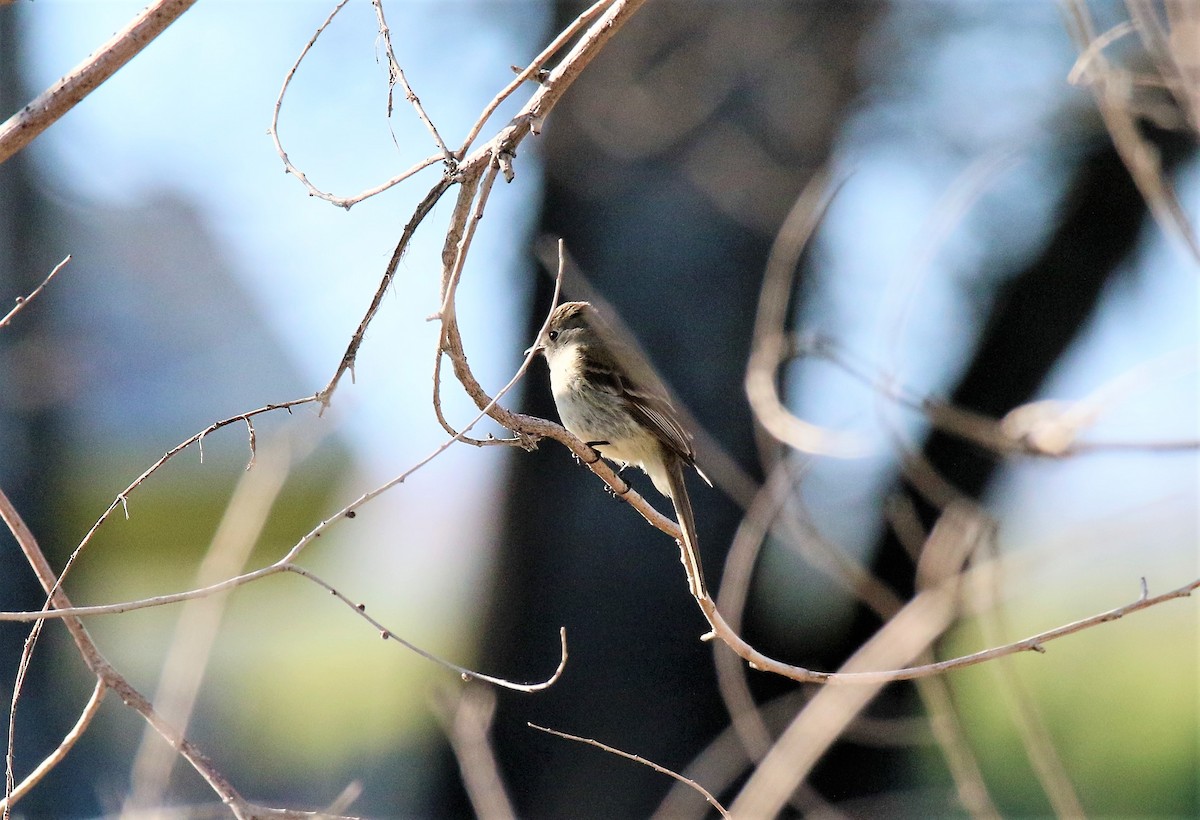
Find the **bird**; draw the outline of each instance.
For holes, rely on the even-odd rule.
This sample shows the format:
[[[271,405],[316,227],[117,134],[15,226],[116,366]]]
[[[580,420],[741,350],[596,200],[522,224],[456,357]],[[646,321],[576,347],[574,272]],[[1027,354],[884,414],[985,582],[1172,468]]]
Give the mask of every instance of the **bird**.
[[[551,392],[563,426],[607,459],[624,467],[636,466],[648,475],[656,489],[671,500],[681,532],[681,557],[688,575],[691,594],[698,600],[708,597],[700,561],[694,514],[684,479],[685,468],[693,468],[710,487],[712,483],[697,464],[691,435],[682,425],[666,389],[642,355],[615,332],[598,309],[587,301],[566,302],[555,308],[541,336],[530,351],[543,354],[549,366]]]

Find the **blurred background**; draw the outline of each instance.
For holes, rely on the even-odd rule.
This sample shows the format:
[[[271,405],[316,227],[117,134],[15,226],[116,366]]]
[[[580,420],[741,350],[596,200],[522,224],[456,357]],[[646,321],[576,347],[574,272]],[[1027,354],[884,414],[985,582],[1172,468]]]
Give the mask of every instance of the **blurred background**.
[[[947,496],[974,499],[998,524],[995,549],[1016,567],[1006,583],[1002,640],[1015,639],[1134,600],[1190,582],[1200,573],[1198,338],[1200,279],[1186,244],[1151,220],[1086,87],[1070,84],[1079,7],[1101,33],[1123,23],[1137,4],[927,0],[862,3],[652,0],[608,45],[516,158],[517,180],[494,191],[459,293],[459,315],[472,368],[491,392],[507,382],[548,306],[551,284],[535,259],[539,236],[561,236],[593,288],[617,309],[713,444],[700,458],[724,464],[715,490],[691,483],[712,588],[756,484],[781,463],[804,537],[767,539],[754,567],[743,621],[750,643],[788,662],[833,670],[880,627],[879,617],[811,558],[816,543],[863,562],[900,600],[912,595],[914,567],[903,535],[928,531]],[[73,259],[39,299],[0,332],[0,479],[57,568],[117,495],[164,452],[219,418],[314,393],[331,377],[413,210],[441,168],[345,210],[310,196],[283,168],[266,131],[284,76],[332,3],[205,0],[0,171],[0,300],[28,293],[68,253]],[[648,817],[673,784],[645,767],[529,730],[526,721],[587,735],[682,772],[729,726],[702,617],[689,599],[673,544],[604,490],[556,444],[534,452],[456,446],[325,535],[302,560],[407,640],[479,671],[532,682],[554,671],[560,625],[572,652],[564,678],[543,694],[499,693],[491,739],[501,778],[520,817]],[[787,812],[863,816],[1063,815],[1074,804],[1093,816],[1195,816],[1200,810],[1200,621],[1187,599],[1067,638],[1006,667],[1029,697],[1015,706],[988,666],[945,677],[988,796],[968,809],[912,686],[889,686],[859,725],[826,754]],[[438,717],[465,689],[454,675],[386,642],[317,587],[288,575],[236,590],[206,653],[175,606],[88,621],[107,657],[148,695],[190,658],[198,685],[188,733],[244,795],[265,804],[318,809],[358,782],[352,813],[382,817],[461,817],[473,811]],[[420,230],[348,379],[322,417],[311,405],[258,418],[253,471],[244,425],[230,425],[168,463],[98,532],[66,587],[77,604],[113,602],[195,587],[211,545],[235,541],[233,561],[261,567],[351,500],[406,470],[445,440],[430,402],[446,200]],[[345,196],[374,185],[435,151],[401,95],[387,118],[387,66],[370,2],[351,0],[317,42],[286,95],[278,132],[291,158],[318,188]],[[400,65],[448,144],[458,145],[481,109],[584,6],[531,0],[395,0],[385,6]],[[795,331],[837,356],[797,356],[780,373],[790,410],[859,442],[859,458],[806,458],[758,435],[742,386],[762,277],[773,240],[803,186],[826,165],[843,181],[803,261],[788,314]],[[213,806],[212,792],[171,754],[113,697],[71,755],[16,810],[21,817],[86,817],[171,806],[185,816]],[[137,15],[140,2],[46,0],[0,6],[0,99],[7,117]],[[1060,459],[996,453],[931,428],[922,400],[944,401],[997,420],[1023,403],[1052,398],[1089,413],[1080,441],[1110,445]],[[1195,227],[1200,181],[1188,109],[1150,82],[1154,64],[1134,34],[1104,52],[1132,78],[1122,98]],[[59,627],[40,643],[17,715],[17,779],[54,748],[73,723],[93,683]],[[43,601],[14,541],[0,535],[0,609],[34,609]],[[1046,797],[1019,718],[1032,711],[1074,797]],[[753,675],[752,695],[785,725],[805,687]],[[983,624],[967,618],[936,647],[943,658],[998,642]],[[0,623],[0,691],[8,698],[27,627]],[[555,418],[539,363],[507,404]],[[446,415],[461,428],[475,410],[451,383],[444,392]],[[917,456],[955,492],[931,493],[909,468]],[[691,794],[663,809],[670,816],[704,816],[704,802]],[[491,120],[485,138],[507,121],[529,94],[524,89]],[[728,753],[728,799],[750,765]]]

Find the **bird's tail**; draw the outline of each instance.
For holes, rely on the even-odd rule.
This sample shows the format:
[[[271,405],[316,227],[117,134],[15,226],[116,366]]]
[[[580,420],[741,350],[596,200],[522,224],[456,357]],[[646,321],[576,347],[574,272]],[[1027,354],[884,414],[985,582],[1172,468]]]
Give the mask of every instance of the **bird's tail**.
[[[707,597],[707,592],[698,547],[694,515],[684,479],[684,464],[681,458],[675,457],[669,459],[668,473],[670,494],[682,534],[681,547],[681,558],[687,572],[692,594],[698,599]]]

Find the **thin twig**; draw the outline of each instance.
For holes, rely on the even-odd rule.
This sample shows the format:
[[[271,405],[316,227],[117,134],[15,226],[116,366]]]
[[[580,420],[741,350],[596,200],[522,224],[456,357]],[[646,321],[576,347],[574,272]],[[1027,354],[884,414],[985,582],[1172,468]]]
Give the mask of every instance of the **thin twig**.
[[[276,150],[282,161],[286,172],[296,177],[306,188],[310,196],[324,200],[347,210],[355,204],[385,191],[414,176],[422,170],[445,160],[447,154],[441,153],[429,156],[386,181],[351,196],[343,197],[321,190],[311,183],[305,173],[292,163],[282,144],[279,134],[279,121],[284,98],[300,65],[321,35],[349,0],[341,0],[318,27],[286,74],[273,108],[271,121],[268,131]],[[442,151],[446,151],[445,146],[441,145]]]
[[[480,680],[502,688],[528,693],[545,690],[558,681],[565,670],[568,654],[565,627],[560,627],[560,659],[554,672],[545,680],[528,683],[521,683],[481,673],[452,663],[401,638],[366,612],[365,606],[353,600],[309,570],[292,563],[280,564],[280,569],[303,577],[324,589],[352,610],[360,617],[375,627],[382,639],[396,641],[409,650],[432,662],[456,672],[464,681]]]
[[[49,755],[28,775],[18,784],[9,788],[7,796],[0,799],[0,810],[4,810],[6,817],[10,807],[18,802],[56,766],[63,760],[90,725],[100,707],[108,688],[102,680],[97,679],[93,692],[75,724],[55,750]]]
[[[226,778],[217,771],[211,760],[156,713],[151,703],[124,678],[101,654],[78,617],[68,616],[62,619],[85,663],[95,676],[154,727],[165,740],[194,767],[239,819],[252,816],[245,810],[247,805]],[[58,586],[58,580],[30,531],[4,492],[0,489],[0,517],[13,535],[54,607],[64,610],[71,607],[71,601]],[[5,792],[11,804],[11,788]],[[9,813],[9,805],[4,808],[5,820]]]
[[[65,608],[57,606],[37,612],[13,613],[0,613],[0,621],[32,621],[39,623],[55,617],[70,618],[86,615],[114,614],[201,598],[232,589],[280,572],[290,572],[304,577],[333,594],[387,638],[393,639],[409,650],[467,678],[476,678],[502,687],[524,692],[538,691],[548,687],[558,680],[564,670],[567,659],[565,630],[560,630],[561,653],[557,669],[547,680],[526,684],[518,683],[473,671],[436,656],[401,638],[365,612],[365,608],[356,603],[311,572],[294,563],[306,546],[320,537],[334,522],[353,518],[361,507],[404,481],[459,440],[453,436],[401,474],[359,497],[328,518],[322,521],[295,543],[283,557],[273,564],[198,589],[115,604]],[[498,393],[490,405],[481,410],[459,435],[464,435],[496,407],[496,403],[520,380],[533,357],[529,352],[519,370]],[[230,423],[243,417],[237,416],[226,421]]]
[[[402,87],[407,100],[413,107],[417,115],[432,136],[444,160],[452,168],[456,163],[456,157],[452,154],[424,109],[420,101],[408,81],[396,57],[391,39],[390,29],[386,22],[381,0],[370,0],[376,12],[378,30],[384,44],[389,69],[388,116],[392,114],[392,91],[398,81]]]
[[[327,384],[317,395],[323,409],[329,405],[333,394],[345,373],[353,371],[358,352],[365,338],[367,328],[377,313],[388,290],[391,286],[400,263],[417,229],[452,183],[450,177],[443,177],[426,195],[404,228],[370,304],[352,337],[333,375]]]
[[[1029,651],[1044,653],[1046,643],[1102,624],[1117,620],[1135,612],[1179,598],[1189,597],[1200,585],[1199,578],[1161,595],[1145,598],[1039,633],[1021,640],[938,662],[895,668],[888,671],[857,671],[823,672],[783,663],[764,655],[745,642],[727,624],[710,599],[701,599],[700,605],[714,631],[714,636],[724,641],[755,669],[771,672],[802,682],[873,685],[904,680],[913,680],[975,665],[998,658]],[[949,594],[948,583],[918,595],[904,607],[930,607],[922,598],[938,599]],[[976,571],[971,569],[967,574],[969,580]]]
[[[468,133],[462,145],[456,153],[460,157],[464,156],[496,109],[518,88],[524,83],[543,72],[546,63],[572,39],[598,16],[604,9],[612,4],[615,0],[598,0],[558,34],[552,42],[540,53],[486,106],[477,120]]]
[[[607,752],[633,761],[649,767],[662,774],[669,776],[693,789],[703,797],[723,817],[729,818],[730,814],[718,800],[706,789],[695,781],[645,758],[610,746],[594,739],[571,734],[528,722],[529,727],[549,734],[595,747]]]
[[[252,417],[284,409],[291,412],[291,408],[314,402],[319,400],[319,394],[298,399],[268,405],[214,422],[207,427],[176,445],[147,468],[113,500],[109,506],[93,524],[69,557],[55,584],[54,589],[60,588],[66,577],[83,551],[99,529],[119,506],[124,510],[127,520],[129,516],[128,505],[128,496],[139,487],[153,474],[170,460],[193,444],[198,444],[208,434],[238,422],[249,424]],[[252,460],[254,455],[255,437],[251,434],[250,441]]]
[[[842,181],[831,185],[831,174],[824,168],[809,181],[788,214],[772,246],[760,294],[745,382],[745,390],[756,422],[780,443],[806,453],[843,457],[850,457],[864,454],[864,444],[855,435],[825,429],[799,418],[786,407],[779,393],[777,370],[786,355],[788,337],[785,331],[795,272],[802,253]],[[770,448],[759,447],[766,455]]]
[[[439,293],[440,307],[435,317],[441,324],[432,373],[432,404],[437,420],[445,431],[456,437],[458,433],[445,417],[441,401],[442,361],[447,352],[456,350],[453,341],[448,338],[448,327],[456,320],[453,314],[447,312],[456,310],[453,298],[465,258],[460,247],[465,227],[469,222],[469,215],[480,181],[479,174],[472,174],[460,183],[457,199],[449,221],[449,227],[444,241],[442,254],[443,268]],[[479,444],[476,439],[469,443]]]
[[[205,586],[243,570],[289,474],[292,458],[289,447],[280,445],[258,470],[242,474],[196,574],[195,585]],[[156,709],[182,733],[188,730],[200,688],[228,602],[228,596],[214,595],[189,601],[181,608],[153,698]],[[175,757],[163,754],[151,728],[146,726],[133,762],[129,791],[124,800],[123,814],[152,809],[163,802]]]
[[[329,384],[319,393],[323,404],[327,404],[342,375],[352,368],[367,327],[374,316],[384,293],[390,284],[400,257],[416,229],[423,221],[436,202],[452,183],[461,183],[467,188],[476,182],[489,166],[498,166],[502,157],[514,158],[518,144],[531,132],[532,126],[546,115],[605,44],[646,0],[614,0],[557,67],[552,70],[518,115],[491,140],[463,160],[454,172],[448,172],[431,190],[409,221],[372,302]],[[457,241],[466,230],[466,205],[472,197],[461,198],[452,216],[443,257],[443,294],[453,268],[461,271],[465,260],[465,252],[458,258]],[[496,406],[491,414],[500,425],[536,439],[555,427],[529,417],[519,417]],[[471,374],[463,359],[456,362],[455,374],[478,408],[487,407],[491,399]],[[451,304],[449,317],[440,316],[452,359],[462,349]]]
[[[0,329],[6,327],[16,315],[43,291],[50,282],[71,260],[73,256],[69,255],[59,262],[37,287],[25,297],[17,297],[15,306],[0,320]]]

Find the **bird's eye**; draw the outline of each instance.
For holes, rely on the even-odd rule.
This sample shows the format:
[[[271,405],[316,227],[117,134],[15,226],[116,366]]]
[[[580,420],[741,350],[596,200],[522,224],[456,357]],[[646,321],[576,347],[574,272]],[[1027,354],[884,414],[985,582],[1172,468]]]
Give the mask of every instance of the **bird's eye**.
[[[553,342],[557,339],[559,335],[559,331],[555,330],[551,330],[547,335],[549,340]]]

